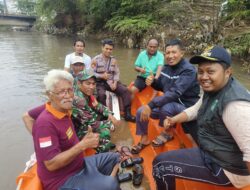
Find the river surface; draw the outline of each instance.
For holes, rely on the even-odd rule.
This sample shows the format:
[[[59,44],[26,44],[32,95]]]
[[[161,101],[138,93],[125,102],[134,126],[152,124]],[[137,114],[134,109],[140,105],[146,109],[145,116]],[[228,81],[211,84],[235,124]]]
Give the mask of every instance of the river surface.
[[[1,113],[0,122],[0,169],[1,173],[0,182],[0,189],[7,190],[14,190],[16,186],[15,181],[16,176],[23,171],[25,167],[25,163],[29,158],[33,151],[33,145],[31,135],[27,132],[21,119],[23,113],[33,107],[41,104],[46,101],[44,94],[42,81],[45,74],[51,69],[63,68],[65,55],[72,52],[73,39],[65,37],[61,37],[29,32],[0,32],[0,115]],[[136,74],[133,68],[133,64],[140,50],[133,50],[124,48],[120,46],[116,46],[114,50],[114,55],[118,60],[121,73],[121,79],[123,83],[128,84],[135,78]],[[92,57],[100,53],[101,49],[101,44],[99,40],[87,39],[85,52]],[[236,77],[250,89],[250,75],[244,74],[238,64],[234,66]],[[132,140],[129,136],[127,128],[123,126],[120,130],[122,135],[114,137],[131,145]]]

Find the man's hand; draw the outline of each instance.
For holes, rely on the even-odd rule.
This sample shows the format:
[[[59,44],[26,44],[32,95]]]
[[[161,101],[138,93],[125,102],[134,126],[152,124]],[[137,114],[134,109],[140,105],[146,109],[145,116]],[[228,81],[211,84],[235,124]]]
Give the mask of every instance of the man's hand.
[[[167,130],[168,129],[175,124],[175,120],[174,122],[173,118],[167,116],[165,120],[164,121],[164,129]]]
[[[141,68],[139,69],[141,74],[145,74],[146,72],[145,68]]]
[[[111,114],[109,114],[108,119],[109,120],[110,120],[115,127],[115,128],[119,126],[120,124],[120,120],[118,120]]]
[[[107,80],[110,76],[110,74],[109,74],[106,72],[102,74],[102,79]]]
[[[154,79],[154,75],[151,73],[146,79],[145,81],[147,86],[149,86],[153,83]]]
[[[98,133],[94,133],[92,132],[92,128],[90,127],[89,126],[87,134],[84,137],[79,143],[80,143],[83,149],[83,151],[87,149],[88,148],[96,148],[99,144],[99,135]]]
[[[116,90],[117,86],[117,81],[114,81],[111,85],[110,83],[110,87],[113,91]]]
[[[98,101],[96,99],[94,95],[90,95],[90,100],[93,107],[96,107],[98,105]]]
[[[148,105],[144,105],[143,108],[143,109],[140,116],[140,121],[144,122],[149,120],[149,118],[151,114],[151,109]]]

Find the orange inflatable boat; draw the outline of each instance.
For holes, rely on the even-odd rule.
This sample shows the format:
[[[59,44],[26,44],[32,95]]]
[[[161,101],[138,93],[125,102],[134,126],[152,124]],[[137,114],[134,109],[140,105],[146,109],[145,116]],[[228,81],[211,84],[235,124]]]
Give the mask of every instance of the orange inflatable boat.
[[[148,146],[140,152],[140,156],[144,158],[144,171],[150,185],[150,190],[157,190],[152,175],[152,162],[155,156],[160,153],[165,151],[178,149],[183,148],[188,148],[192,147],[192,144],[183,131],[181,126],[179,123],[176,127],[174,134],[174,140],[171,141],[165,144],[164,146],[156,148],[152,146]],[[208,184],[204,183],[181,179],[177,179],[176,182],[177,184],[176,189],[179,190],[237,190],[233,187],[225,187],[213,185]],[[132,106],[132,111],[134,115],[136,111],[141,105],[147,104],[151,98],[153,94],[153,90],[151,87],[147,87],[146,89],[136,95],[133,101]],[[156,136],[160,134],[163,128],[158,127],[158,120],[150,119],[149,124],[149,137],[152,141]],[[134,144],[138,143],[140,139],[135,134],[136,127],[134,123],[129,123],[130,132],[134,140]],[[250,190],[250,186],[243,188],[243,190]]]
[[[152,162],[155,156],[160,153],[164,151],[172,150],[181,148],[186,147],[192,147],[191,143],[182,130],[180,123],[176,128],[175,133],[175,138],[161,147],[155,148],[151,146],[147,146],[139,155],[144,158],[144,163],[143,161],[145,175],[148,181],[151,190],[157,190],[152,176]],[[31,167],[28,171],[23,173],[19,175],[16,181],[18,185],[18,190],[42,190],[42,186],[40,182],[36,171],[37,167],[35,163],[35,165]],[[192,181],[181,179],[177,179],[177,190],[237,190],[233,187],[225,187],[217,186],[199,182]],[[153,95],[153,91],[151,87],[148,87],[140,93],[136,94],[132,104],[132,111],[134,115],[137,109],[143,104],[147,104]],[[162,129],[158,125],[158,121],[156,120],[150,119],[149,128],[150,131],[149,136],[152,141],[157,135],[159,135]],[[128,125],[135,144],[139,142],[139,138],[135,134],[135,123],[129,123]],[[250,186],[242,189],[243,190],[250,190]],[[87,155],[93,154],[94,153],[88,150]]]

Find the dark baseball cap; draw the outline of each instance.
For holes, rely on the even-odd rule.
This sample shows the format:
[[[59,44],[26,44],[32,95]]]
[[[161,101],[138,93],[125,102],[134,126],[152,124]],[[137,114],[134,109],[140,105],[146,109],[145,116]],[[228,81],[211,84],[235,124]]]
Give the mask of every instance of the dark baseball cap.
[[[208,48],[200,55],[193,56],[190,60],[190,63],[195,64],[199,64],[206,61],[209,61],[221,63],[221,62],[226,64],[230,66],[232,61],[230,53],[224,48],[219,46],[213,46],[209,48]]]
[[[80,72],[77,76],[77,78],[78,80],[83,81],[87,80],[91,78],[96,78],[92,70],[88,69],[90,70],[85,70]]]

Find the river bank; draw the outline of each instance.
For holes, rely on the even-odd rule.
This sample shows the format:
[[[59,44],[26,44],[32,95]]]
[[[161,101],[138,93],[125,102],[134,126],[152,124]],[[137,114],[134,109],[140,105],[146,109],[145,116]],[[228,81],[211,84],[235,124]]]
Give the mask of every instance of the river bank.
[[[0,111],[1,115],[0,122],[0,144],[1,142],[0,151],[2,155],[0,159],[1,171],[5,174],[0,177],[0,189],[15,189],[16,186],[15,181],[16,176],[22,172],[24,168],[24,164],[29,158],[31,154],[34,150],[31,135],[27,132],[21,119],[22,114],[26,111],[45,102],[46,100],[44,93],[42,81],[44,76],[49,70],[63,68],[64,64],[65,55],[72,52],[73,38],[69,37],[50,35],[34,32],[28,32],[0,31],[0,52],[1,62],[0,67],[1,71],[0,80],[0,104],[1,106]],[[121,79],[124,84],[128,84],[136,77],[136,73],[133,68],[135,59],[139,53],[139,49],[129,49],[117,44],[114,50],[114,56],[117,57],[119,66],[121,71]],[[238,79],[250,90],[250,75],[248,75],[241,70],[240,64],[237,64],[239,60],[235,59],[233,64],[234,76]],[[101,52],[101,45],[100,40],[88,38],[86,38],[86,53],[93,57]],[[122,144],[132,144],[132,140],[128,135],[128,130],[124,122],[119,130],[117,128],[117,134],[122,134],[113,138],[120,139]]]

